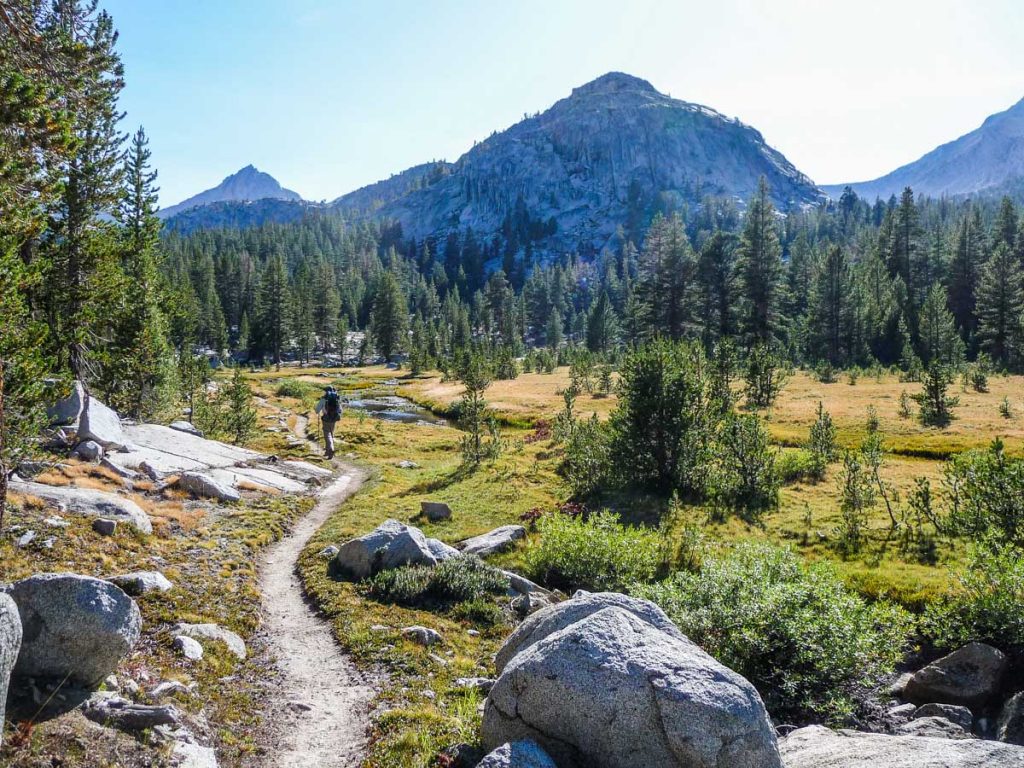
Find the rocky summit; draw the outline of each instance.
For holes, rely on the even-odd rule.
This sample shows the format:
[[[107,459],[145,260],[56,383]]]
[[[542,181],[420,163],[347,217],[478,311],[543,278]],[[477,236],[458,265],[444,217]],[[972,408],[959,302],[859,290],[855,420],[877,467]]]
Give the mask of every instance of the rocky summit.
[[[596,251],[606,244],[620,227],[636,219],[644,222],[654,208],[698,203],[708,196],[733,198],[743,203],[753,192],[761,175],[767,178],[777,205],[784,211],[819,202],[824,197],[818,188],[753,128],[712,109],[663,95],[645,80],[622,73],[610,73],[580,87],[548,109],[480,142],[450,166],[435,165],[411,179],[401,174],[392,185],[374,185],[382,203],[375,215],[400,222],[404,235],[421,238],[469,228],[481,236],[518,230],[519,237],[537,241],[537,249]],[[373,195],[358,191],[338,199],[333,206],[350,214],[365,211]],[[396,191],[410,190],[389,200]]]
[[[195,208],[228,201],[248,202],[269,199],[301,202],[302,198],[298,193],[282,187],[274,177],[267,173],[260,171],[251,164],[224,179],[220,184],[197,194],[177,204],[161,209],[158,214],[163,219],[168,219],[176,215]]]

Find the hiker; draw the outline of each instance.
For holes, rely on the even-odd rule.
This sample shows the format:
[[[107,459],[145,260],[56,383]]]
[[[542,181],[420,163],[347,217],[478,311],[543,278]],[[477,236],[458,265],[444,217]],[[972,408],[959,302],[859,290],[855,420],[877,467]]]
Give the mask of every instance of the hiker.
[[[342,411],[339,394],[332,385],[325,388],[324,394],[315,406],[315,411],[320,417],[325,444],[327,458],[333,458],[335,452],[334,437],[334,432],[337,421],[340,419]]]

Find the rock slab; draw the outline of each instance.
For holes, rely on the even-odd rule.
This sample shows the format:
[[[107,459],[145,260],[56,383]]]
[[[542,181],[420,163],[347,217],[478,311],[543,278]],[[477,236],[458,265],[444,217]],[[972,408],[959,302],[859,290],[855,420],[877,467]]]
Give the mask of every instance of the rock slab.
[[[600,609],[519,651],[506,665],[486,700],[483,719],[483,744],[490,749],[525,738],[538,742],[561,768],[622,768],[633,765],[648,768],[782,768],[775,735],[759,694],[747,680],[713,659],[693,643],[679,639],[622,608],[613,606]]]
[[[786,768],[1021,768],[1024,764],[1024,749],[996,742],[977,739],[954,740],[913,736],[893,736],[844,730],[834,731],[822,726],[809,726],[795,731],[780,741],[780,749]]]
[[[10,483],[9,488],[16,493],[38,497],[58,507],[61,511],[85,515],[96,518],[106,518],[123,522],[146,534],[152,533],[152,524],[148,516],[142,508],[132,500],[110,493],[80,488],[52,486],[33,482],[16,481]]]
[[[195,624],[179,623],[171,630],[173,634],[185,636],[197,640],[211,640],[220,642],[225,644],[231,653],[241,660],[245,659],[247,655],[247,650],[243,639],[236,633],[212,623]]]
[[[519,525],[505,525],[489,532],[463,541],[458,544],[458,548],[465,554],[470,554],[482,557],[507,550],[514,546],[516,541],[526,538],[526,529]]]
[[[17,605],[22,625],[22,647],[14,671],[16,676],[63,680],[67,676],[71,681],[90,687],[97,685],[116,669],[118,663],[135,645],[141,634],[141,614],[135,602],[118,587],[101,579],[66,573],[36,575],[14,583],[5,589]]]

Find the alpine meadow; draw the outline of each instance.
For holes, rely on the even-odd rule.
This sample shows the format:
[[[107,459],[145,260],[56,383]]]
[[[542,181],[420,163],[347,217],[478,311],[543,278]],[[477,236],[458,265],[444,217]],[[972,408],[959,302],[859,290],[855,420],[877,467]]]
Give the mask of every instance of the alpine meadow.
[[[1024,12],[999,0],[944,15],[944,3],[893,9],[880,41],[920,23],[897,74],[918,91],[948,81],[934,117],[918,115],[931,90],[893,105],[897,77],[837,33],[863,38],[864,16],[787,0],[770,9],[557,2],[538,18],[526,8],[397,5],[392,18],[357,2],[163,4],[120,0],[0,0],[0,766],[15,768],[982,768],[1024,767],[1024,99],[1023,81],[989,68],[988,48],[1013,69]],[[717,109],[669,95],[667,84],[749,105],[800,163],[872,180],[819,185],[752,126]],[[962,26],[982,43],[949,78],[940,54]],[[882,173],[893,151],[869,146],[880,121],[894,147],[919,146],[920,158]],[[673,32],[691,20],[708,33],[684,51]],[[693,64],[735,44],[739,63]],[[1002,110],[955,125],[984,98]],[[291,168],[287,187],[249,160]],[[642,67],[667,90],[618,69]]]

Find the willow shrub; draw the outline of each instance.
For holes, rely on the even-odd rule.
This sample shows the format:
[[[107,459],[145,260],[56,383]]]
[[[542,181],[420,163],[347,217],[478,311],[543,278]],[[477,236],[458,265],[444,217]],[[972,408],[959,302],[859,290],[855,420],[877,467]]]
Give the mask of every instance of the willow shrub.
[[[538,523],[540,539],[528,552],[528,566],[533,576],[549,587],[572,591],[578,589],[597,591],[622,591],[633,583],[650,581],[655,578],[661,562],[661,538],[657,531],[621,525],[613,513],[602,512],[590,515],[586,520],[556,513],[542,517]]]
[[[912,617],[901,608],[881,602],[869,603],[848,589],[826,564],[805,565],[790,551],[766,545],[744,544],[721,556],[705,557],[699,572],[679,572],[661,583],[635,586],[634,593],[658,603],[689,637],[712,655],[750,680],[757,688],[776,722],[841,721],[853,711],[858,691],[879,681],[901,658],[912,628]]]

